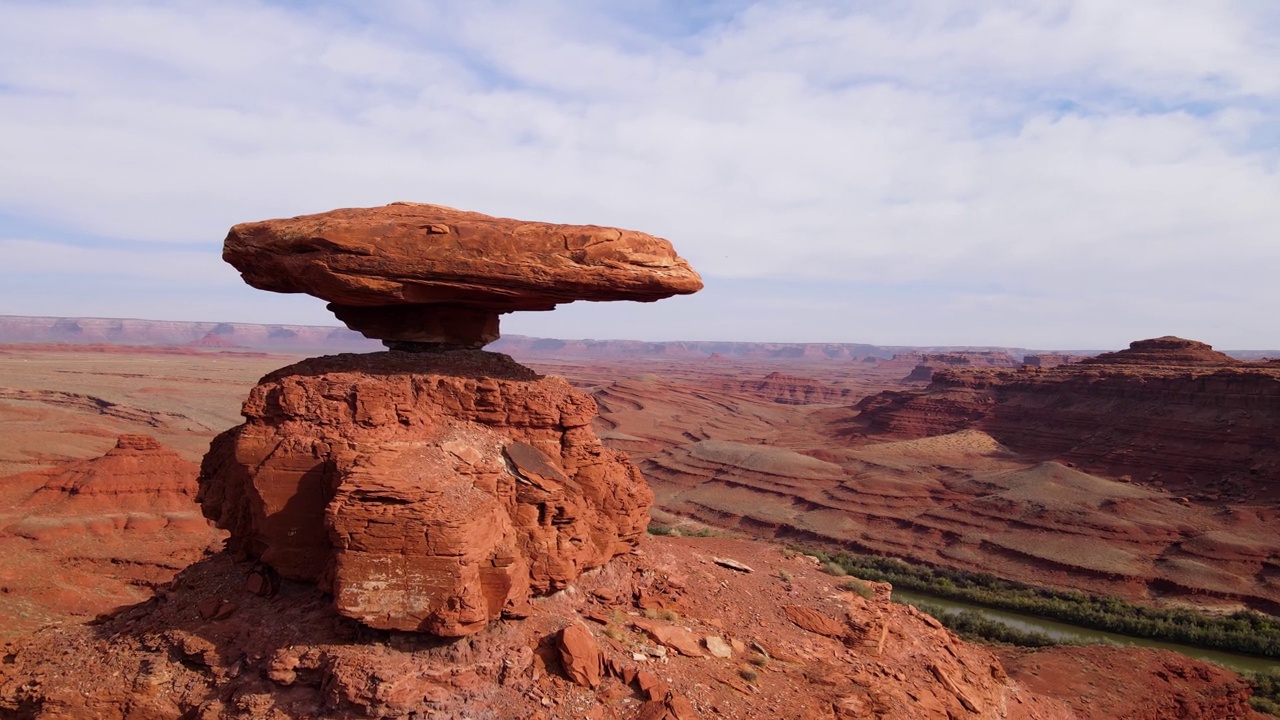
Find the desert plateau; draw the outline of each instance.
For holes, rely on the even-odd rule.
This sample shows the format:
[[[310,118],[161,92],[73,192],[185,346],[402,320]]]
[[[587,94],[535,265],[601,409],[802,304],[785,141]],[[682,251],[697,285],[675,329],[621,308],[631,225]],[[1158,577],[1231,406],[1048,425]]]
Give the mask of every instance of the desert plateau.
[[[246,414],[280,428],[298,427],[273,396],[293,395],[307,409],[331,396],[355,414],[322,422],[356,439],[389,423],[448,451],[440,458],[457,473],[478,432],[417,425],[405,402],[345,373],[534,378],[465,354],[436,371],[404,352],[309,361],[243,337],[217,345],[150,330],[153,346],[96,337],[77,345],[47,329],[35,337],[27,319],[24,338],[0,351],[0,419],[6,431],[3,605],[7,661],[0,668],[0,712],[13,717],[410,717],[807,717],[1248,718],[1249,685],[1232,672],[1167,651],[1097,646],[1017,649],[962,641],[924,613],[889,601],[889,585],[835,576],[787,545],[901,558],[924,566],[988,572],[1011,581],[1122,597],[1141,604],[1275,611],[1278,555],[1271,456],[1259,451],[1277,419],[1269,390],[1279,374],[1270,363],[1236,360],[1192,342],[1163,339],[1085,363],[1031,366],[957,349],[842,347],[589,344],[506,337],[494,345],[572,394],[604,448],[629,456],[653,494],[652,515],[626,531],[635,547],[573,580],[573,555],[547,565],[526,558],[532,593],[479,601],[480,615],[426,608],[426,635],[394,619],[411,591],[366,593],[316,588],[315,573],[265,546],[277,535],[224,521],[233,537],[203,522],[195,495],[199,464],[214,436]],[[365,489],[346,500],[410,513],[416,501],[390,483],[400,451],[384,459],[346,460]],[[566,481],[567,455],[538,472],[547,455],[533,444],[534,460],[506,456],[536,494]],[[330,584],[368,572],[371,552],[411,552],[370,538]],[[269,477],[289,478],[299,464],[276,449]],[[696,537],[636,536],[646,523]],[[225,328],[219,334],[270,337],[270,328]],[[329,541],[322,536],[298,557],[313,564]],[[465,544],[483,537],[463,524],[451,532]],[[370,532],[379,517],[360,510],[352,519]],[[223,502],[215,517],[254,517]],[[1238,434],[1238,445],[1212,441],[1222,427]],[[1159,428],[1141,421],[1162,406]],[[928,357],[931,380],[918,380]]]

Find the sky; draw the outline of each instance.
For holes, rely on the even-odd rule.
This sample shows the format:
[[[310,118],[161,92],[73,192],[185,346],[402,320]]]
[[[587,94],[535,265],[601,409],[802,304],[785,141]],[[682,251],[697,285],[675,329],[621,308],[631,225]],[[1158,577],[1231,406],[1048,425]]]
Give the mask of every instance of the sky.
[[[1280,4],[1270,0],[927,0],[824,2],[802,0],[266,1],[0,0],[0,314],[336,324],[319,299],[252,290],[220,258],[221,241],[233,223],[410,200],[529,220],[618,226],[667,237],[705,278],[702,293],[653,303],[573,303],[551,312],[504,315],[503,332],[550,337],[1010,346],[1046,349],[1116,349],[1135,339],[1174,333],[1227,349],[1280,348]]]

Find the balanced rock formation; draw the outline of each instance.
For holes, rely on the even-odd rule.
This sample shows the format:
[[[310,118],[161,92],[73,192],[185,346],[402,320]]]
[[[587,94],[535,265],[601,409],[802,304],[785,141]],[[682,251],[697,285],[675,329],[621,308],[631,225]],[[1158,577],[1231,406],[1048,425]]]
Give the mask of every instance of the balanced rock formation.
[[[652,300],[700,289],[700,279],[664,240],[632,231],[505,220],[431,205],[401,204],[235,226],[228,236],[223,254],[256,288],[319,295],[348,325],[401,351],[309,359],[265,376],[242,408],[247,422],[217,437],[202,465],[200,498],[207,516],[231,532],[230,549],[265,563],[286,579],[313,581],[332,594],[338,612],[371,627],[453,636],[472,635],[497,617],[527,615],[527,599],[564,588],[585,570],[600,566],[636,543],[644,532],[653,495],[627,457],[604,447],[591,428],[598,406],[562,378],[544,377],[502,355],[475,349],[497,337],[497,315],[515,310],[545,310],[571,300]]]
[[[665,240],[639,232],[594,226],[559,225],[500,218],[430,204],[395,203],[377,208],[343,209],[315,215],[242,224],[232,228],[224,243],[223,258],[237,268],[252,287],[278,292],[310,294],[329,301],[329,309],[351,328],[388,343],[440,343],[478,347],[498,339],[498,314],[521,310],[550,310],[559,304],[582,300],[624,300],[651,301],[700,290],[701,279]]]

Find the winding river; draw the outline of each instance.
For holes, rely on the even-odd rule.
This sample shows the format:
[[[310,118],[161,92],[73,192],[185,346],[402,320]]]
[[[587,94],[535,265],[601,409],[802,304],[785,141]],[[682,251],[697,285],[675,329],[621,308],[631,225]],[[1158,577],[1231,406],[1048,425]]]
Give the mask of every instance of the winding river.
[[[1231,652],[1205,649],[1169,642],[1134,637],[1086,628],[1028,615],[941,598],[917,592],[894,589],[892,599],[897,602],[907,604],[925,603],[951,610],[971,610],[987,618],[1021,630],[1042,632],[1055,639],[1167,649],[1201,660],[1213,662],[1236,671],[1280,671],[1280,660],[1263,658]]]

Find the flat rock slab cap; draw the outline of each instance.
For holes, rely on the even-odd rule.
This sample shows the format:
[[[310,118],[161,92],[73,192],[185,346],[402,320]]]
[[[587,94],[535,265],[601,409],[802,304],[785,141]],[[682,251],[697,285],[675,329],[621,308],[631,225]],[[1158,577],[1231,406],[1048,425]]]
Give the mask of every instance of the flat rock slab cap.
[[[381,207],[334,210],[326,213],[235,225],[224,242],[223,258],[239,270],[244,280],[254,288],[285,293],[306,293],[329,301],[332,312],[354,329],[384,341],[481,345],[498,338],[497,314],[521,310],[550,310],[562,302],[628,300],[647,302],[700,290],[701,278],[665,239],[634,231],[594,226],[562,225],[506,219],[429,204],[395,203]]]

